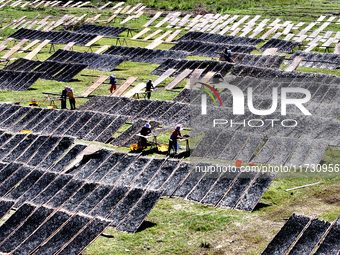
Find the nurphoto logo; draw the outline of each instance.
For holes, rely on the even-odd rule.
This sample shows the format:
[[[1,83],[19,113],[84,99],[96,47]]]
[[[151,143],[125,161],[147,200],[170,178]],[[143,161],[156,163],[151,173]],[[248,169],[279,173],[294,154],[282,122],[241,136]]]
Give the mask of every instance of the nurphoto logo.
[[[217,91],[218,90],[227,90],[231,93],[233,101],[232,109],[233,115],[245,115],[245,100],[247,104],[249,111],[253,114],[263,116],[273,114],[277,110],[279,101],[279,88],[275,87],[272,88],[272,103],[270,109],[256,109],[254,105],[255,105],[256,101],[253,95],[253,88],[248,86],[247,90],[246,95],[241,89],[234,85],[229,84],[224,82],[215,84],[214,87],[208,84],[200,82],[197,82],[195,88],[203,91],[207,93],[212,99],[217,106],[216,100],[213,96],[215,95],[219,101],[222,107],[223,105],[222,101]],[[311,95],[310,91],[304,88],[292,87],[281,87],[280,90],[281,115],[287,115],[287,105],[294,105],[305,115],[312,115],[308,110],[303,104],[311,100]],[[206,94],[202,93],[201,96],[201,110],[202,115],[207,115],[207,98]],[[304,95],[304,97],[300,98],[293,97],[296,94]],[[292,95],[290,99],[288,95]],[[215,94],[213,95],[210,91],[211,91]]]

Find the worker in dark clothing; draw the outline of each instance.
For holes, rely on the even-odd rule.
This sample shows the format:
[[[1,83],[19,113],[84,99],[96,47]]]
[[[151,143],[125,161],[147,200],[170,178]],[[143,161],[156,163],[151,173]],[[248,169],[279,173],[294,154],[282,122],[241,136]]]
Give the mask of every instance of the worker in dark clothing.
[[[172,148],[175,152],[175,154],[177,154],[178,144],[177,140],[182,137],[180,130],[180,126],[177,126],[171,135],[169,140],[169,144],[168,155],[170,154]]]
[[[116,82],[116,76],[112,75],[109,77],[111,86],[110,88],[110,92],[112,95],[113,91],[117,90],[116,89],[117,80]]]
[[[68,87],[67,92],[67,96],[69,97],[69,101],[71,109],[71,110],[75,110],[76,109],[75,104],[76,103],[74,95],[73,90],[72,88]]]
[[[66,100],[67,96],[67,92],[66,88],[68,87],[66,87],[62,90],[61,99],[61,109],[67,109],[67,105]]]
[[[146,84],[146,88],[145,90],[147,93],[147,98],[150,99],[151,95],[151,89],[155,89],[154,88],[151,78]]]
[[[219,83],[224,81],[223,77],[221,73],[217,72],[213,77],[212,80],[214,83]]]
[[[232,56],[231,51],[229,47],[226,47],[224,53],[225,60],[228,62],[233,62],[232,57],[231,59]]]
[[[149,123],[147,123],[141,130],[140,135],[144,136],[148,136],[151,132],[151,127]],[[143,148],[147,147],[147,139],[144,137],[140,137],[140,141],[139,142],[142,147]]]

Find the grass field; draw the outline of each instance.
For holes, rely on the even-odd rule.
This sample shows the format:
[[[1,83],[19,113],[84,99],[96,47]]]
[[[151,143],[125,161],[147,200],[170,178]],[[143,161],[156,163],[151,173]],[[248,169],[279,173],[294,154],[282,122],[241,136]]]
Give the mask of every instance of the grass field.
[[[188,11],[198,9],[198,10],[203,9],[207,11],[220,12],[225,12],[231,10],[240,10],[246,8],[261,6],[276,5],[286,5],[302,3],[308,1],[284,0],[280,1],[274,0],[267,1],[245,0],[238,1],[234,0],[210,1],[212,0],[194,1],[196,0],[182,1],[178,0],[169,2],[162,0],[145,0],[143,1],[133,0],[126,1],[130,4],[136,4],[139,2],[143,2],[144,4],[153,8],[160,8],[174,10]]]
[[[112,238],[100,237],[82,253],[89,255],[126,254],[200,254],[219,255],[244,254],[251,255],[260,254],[293,212],[310,216],[315,216],[323,220],[332,221],[336,219],[340,213],[340,178],[338,174],[325,178],[317,175],[294,178],[276,178],[262,198],[258,207],[251,213],[240,211],[201,205],[180,199],[172,198],[162,198],[153,209],[137,233],[133,234],[122,233],[109,228],[104,233],[112,235]],[[292,0],[276,1],[249,1],[245,0],[217,1],[204,0],[200,1],[128,0],[127,4],[135,4],[141,1],[149,7],[170,10],[192,11],[196,13],[207,11],[223,13],[254,14],[261,14],[262,18],[269,17],[274,18],[278,17],[296,22],[304,21],[309,22],[314,20],[322,14],[329,14],[340,10],[340,3],[335,1],[298,1]],[[74,88],[76,94],[82,92],[95,81],[96,77],[77,75],[69,84],[39,79],[29,90],[20,92],[6,91],[0,91],[0,102],[21,102],[21,105],[28,105],[28,101],[35,100],[40,102],[40,106],[45,107],[52,102],[42,92],[60,93],[65,86],[70,86]],[[24,16],[31,18],[38,14],[47,15],[53,15],[55,20],[66,14],[71,14],[79,16],[85,13],[92,16],[98,13],[103,13],[102,20],[107,19],[114,12],[106,10],[100,11],[94,8],[71,9],[65,10],[61,8],[52,9],[42,8],[35,10],[28,8],[23,9],[7,7],[0,11],[0,15],[12,19]],[[113,73],[119,78],[126,78],[130,76],[138,76],[138,83],[157,78],[149,74],[158,65],[125,62],[112,72],[106,72],[90,70],[85,70],[81,74],[94,75],[109,75]],[[340,164],[340,148],[328,148],[321,163],[330,164]],[[186,82],[182,84],[172,91],[160,91],[152,94],[152,99],[171,100],[180,92]],[[333,71],[311,68],[297,68],[298,71],[325,73],[335,75],[340,75],[339,69]],[[142,29],[142,25],[150,18],[144,14],[138,21],[129,22],[128,26],[138,30]],[[116,39],[103,38],[95,45],[94,50],[104,45],[116,45]],[[104,84],[95,91],[94,95],[109,95],[109,84]],[[321,182],[317,185],[290,192],[285,191],[286,189],[316,182]],[[35,59],[44,60],[51,55],[47,46]],[[151,42],[128,41],[129,46],[144,47]],[[16,30],[8,28],[0,31],[0,37],[6,38]],[[166,143],[170,133],[159,136],[159,141]],[[74,50],[88,52],[88,48],[76,46]],[[331,30],[340,31],[340,25],[330,25]],[[98,6],[107,1],[93,1],[92,6]],[[19,58],[24,56],[28,53],[17,53],[12,57]],[[169,49],[172,44],[163,44],[158,48]],[[77,107],[83,103],[88,99],[77,99]],[[169,78],[158,87],[162,88],[173,78]],[[123,132],[129,125],[124,125],[118,132]],[[120,151],[129,151],[125,148],[114,148]],[[118,21],[110,24],[115,27],[119,25]],[[56,45],[56,50],[65,46]],[[191,55],[190,59],[200,59]],[[0,57],[6,53],[1,51]],[[113,148],[110,144],[105,147]],[[105,24],[99,21],[99,25]]]

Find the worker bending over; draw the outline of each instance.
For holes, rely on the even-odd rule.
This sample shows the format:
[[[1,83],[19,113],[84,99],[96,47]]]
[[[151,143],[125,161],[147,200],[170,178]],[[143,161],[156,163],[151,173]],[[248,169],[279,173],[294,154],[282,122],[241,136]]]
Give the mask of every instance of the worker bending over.
[[[141,130],[140,135],[144,136],[148,136],[151,132],[151,126],[148,122],[147,124],[145,124]],[[146,148],[147,146],[147,139],[144,137],[140,137],[140,141],[139,142],[142,147],[142,148]]]
[[[229,47],[226,47],[224,52],[225,58],[227,62],[233,62],[232,57],[231,59],[232,56],[231,51]]]

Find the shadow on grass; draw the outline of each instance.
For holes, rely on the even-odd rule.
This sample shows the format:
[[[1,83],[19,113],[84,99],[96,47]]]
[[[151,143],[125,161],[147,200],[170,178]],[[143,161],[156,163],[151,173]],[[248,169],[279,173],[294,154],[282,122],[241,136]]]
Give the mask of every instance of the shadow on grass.
[[[125,71],[129,69],[127,68],[116,68],[112,71],[110,72],[119,71]]]
[[[162,152],[158,151],[157,147],[152,149],[144,150],[142,151],[142,155],[147,156],[145,155],[150,155],[156,153],[162,155],[166,155],[168,154],[167,150],[166,152]],[[182,158],[186,158],[190,157],[190,152],[182,152],[177,154],[171,153],[169,156],[169,157],[174,158],[180,159]],[[133,153],[132,150],[131,152]],[[141,151],[136,151],[139,152]]]
[[[156,153],[161,154],[167,154],[165,153],[158,152],[158,151],[157,147],[153,147],[155,148],[150,149],[152,150],[148,149],[142,151],[142,155],[148,155]]]
[[[137,230],[136,232],[140,232],[146,229],[151,228],[157,225],[158,224],[148,221],[143,221],[143,222]]]
[[[175,155],[171,154],[170,153],[170,157],[181,159],[179,158],[185,158],[190,157],[190,151],[184,151],[186,152],[182,152]]]
[[[73,79],[75,78],[72,79],[68,82],[81,82],[81,80],[77,79]]]
[[[255,207],[253,211],[256,211],[261,209],[264,208],[271,206],[272,205],[266,204],[259,202]]]

